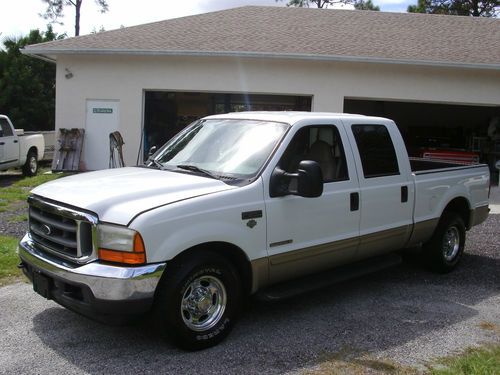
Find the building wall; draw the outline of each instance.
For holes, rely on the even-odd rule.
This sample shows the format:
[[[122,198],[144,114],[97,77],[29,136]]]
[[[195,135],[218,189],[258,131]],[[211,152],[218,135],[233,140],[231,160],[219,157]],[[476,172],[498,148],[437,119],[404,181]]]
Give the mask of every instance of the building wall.
[[[86,103],[88,99],[120,100],[120,131],[125,141],[124,152],[126,165],[134,165],[139,151],[143,118],[143,90],[201,91],[208,92],[247,92],[268,94],[313,95],[313,111],[342,112],[344,97],[389,100],[484,105],[500,105],[500,72],[489,70],[458,69],[425,67],[415,67],[407,65],[291,61],[277,60],[193,57],[113,56],[62,56],[57,57],[56,128],[85,127]],[[65,78],[67,68],[73,75],[72,79]],[[103,151],[103,158],[108,158],[108,149]]]

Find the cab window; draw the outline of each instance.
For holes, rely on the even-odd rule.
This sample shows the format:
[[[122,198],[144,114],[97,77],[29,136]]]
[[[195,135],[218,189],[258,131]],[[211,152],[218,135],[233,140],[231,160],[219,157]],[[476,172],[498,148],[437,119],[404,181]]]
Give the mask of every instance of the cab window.
[[[352,130],[360,156],[364,175],[365,178],[371,178],[398,175],[400,175],[397,157],[393,143],[387,128],[383,125],[373,125],[353,125]]]
[[[11,128],[9,124],[5,118],[0,118],[0,136],[4,137],[13,136],[13,133]]]
[[[311,126],[300,129],[294,136],[281,159],[279,165],[281,168],[290,173],[296,173],[299,163],[304,160],[312,160],[317,162],[321,166],[324,182],[330,182],[347,180],[349,179],[344,150],[338,129],[334,126],[321,126]]]

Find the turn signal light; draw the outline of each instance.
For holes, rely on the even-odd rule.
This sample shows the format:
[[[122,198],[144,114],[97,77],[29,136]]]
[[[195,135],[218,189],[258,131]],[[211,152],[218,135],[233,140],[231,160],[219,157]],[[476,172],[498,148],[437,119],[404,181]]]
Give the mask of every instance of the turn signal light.
[[[134,237],[133,245],[134,244],[132,251],[121,251],[109,249],[101,248],[98,249],[98,256],[100,260],[116,263],[128,264],[137,265],[146,263],[146,257],[144,244],[141,236],[137,233]]]

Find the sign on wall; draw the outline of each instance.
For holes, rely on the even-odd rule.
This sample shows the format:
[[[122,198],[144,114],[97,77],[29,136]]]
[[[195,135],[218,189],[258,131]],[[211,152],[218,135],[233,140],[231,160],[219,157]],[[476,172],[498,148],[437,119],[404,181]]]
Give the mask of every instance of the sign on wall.
[[[93,113],[96,114],[111,114],[113,113],[113,109],[111,108],[93,108]]]

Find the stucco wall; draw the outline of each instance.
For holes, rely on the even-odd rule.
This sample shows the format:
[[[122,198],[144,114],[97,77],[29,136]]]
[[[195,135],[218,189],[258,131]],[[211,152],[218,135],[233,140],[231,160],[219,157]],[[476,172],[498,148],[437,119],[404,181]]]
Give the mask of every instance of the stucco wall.
[[[116,99],[120,101],[120,131],[125,141],[124,154],[127,166],[135,164],[140,145],[141,130],[143,118],[143,90],[162,90],[224,92],[240,92],[313,95],[313,111],[325,111],[342,112],[344,97],[391,100],[484,105],[500,105],[500,72],[489,70],[455,69],[398,65],[354,64],[315,61],[311,62],[274,60],[244,59],[157,57],[133,56],[61,56],[57,60],[56,127],[85,127],[86,99]],[[71,79],[64,78],[68,68],[74,74]],[[103,151],[103,158],[108,158],[108,149]]]

